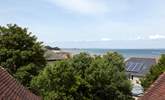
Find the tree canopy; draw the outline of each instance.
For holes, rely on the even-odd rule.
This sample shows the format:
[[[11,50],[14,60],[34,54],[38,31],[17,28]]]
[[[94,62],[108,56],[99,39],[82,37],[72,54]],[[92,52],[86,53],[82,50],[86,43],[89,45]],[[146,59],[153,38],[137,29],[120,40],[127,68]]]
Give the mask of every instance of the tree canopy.
[[[51,50],[62,50],[58,47],[53,47],[46,45],[48,46],[45,46],[46,49]]]
[[[44,51],[42,48],[42,43],[37,41],[37,38],[30,32],[28,32],[27,28],[22,28],[15,24],[9,24],[6,26],[0,26],[0,66],[1,66],[5,68],[22,83],[26,86],[28,86],[32,77],[38,74],[40,69],[44,67],[46,63],[44,56]]]
[[[44,70],[40,72],[40,74],[32,79],[31,83],[31,87],[41,95],[42,95],[45,100],[132,100],[131,93],[131,85],[129,80],[127,80],[125,73],[123,57],[117,53],[108,53],[106,54],[102,57],[98,56],[92,57],[88,54],[84,53],[80,53],[67,60],[59,61],[55,62],[54,65],[50,65],[44,68]]]

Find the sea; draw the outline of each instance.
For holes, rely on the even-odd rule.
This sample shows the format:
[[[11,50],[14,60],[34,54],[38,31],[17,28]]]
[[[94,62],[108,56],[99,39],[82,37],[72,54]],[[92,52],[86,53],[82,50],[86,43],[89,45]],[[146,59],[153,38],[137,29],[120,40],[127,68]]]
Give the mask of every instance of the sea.
[[[70,53],[74,55],[75,54],[77,54],[81,52],[85,52],[90,54],[93,55],[102,55],[106,53],[107,52],[118,52],[118,53],[123,55],[124,58],[135,57],[142,57],[151,58],[155,58],[160,57],[161,54],[165,54],[165,49],[109,49],[93,48],[88,49],[80,48],[66,48],[62,49],[62,50]]]

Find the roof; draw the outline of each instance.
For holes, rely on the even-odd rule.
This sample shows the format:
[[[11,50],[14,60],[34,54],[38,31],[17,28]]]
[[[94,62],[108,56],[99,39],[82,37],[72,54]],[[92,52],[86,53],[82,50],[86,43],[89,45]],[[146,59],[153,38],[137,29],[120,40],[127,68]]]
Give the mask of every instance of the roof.
[[[0,68],[0,100],[41,100],[41,97],[37,96],[36,95],[32,93],[22,85],[13,78],[6,70],[1,67]]]
[[[126,65],[126,69],[127,73],[128,73],[135,76],[145,76],[149,71],[153,64],[154,66],[156,63],[156,59],[154,58],[142,58],[132,57],[130,58],[125,61]]]
[[[47,50],[45,54],[46,60],[50,61],[59,60],[67,59],[68,58],[70,54],[67,52],[57,51],[59,52],[52,50]]]
[[[150,87],[145,93],[144,96],[140,97],[139,100],[165,100],[165,73],[164,73],[159,76],[159,77]]]

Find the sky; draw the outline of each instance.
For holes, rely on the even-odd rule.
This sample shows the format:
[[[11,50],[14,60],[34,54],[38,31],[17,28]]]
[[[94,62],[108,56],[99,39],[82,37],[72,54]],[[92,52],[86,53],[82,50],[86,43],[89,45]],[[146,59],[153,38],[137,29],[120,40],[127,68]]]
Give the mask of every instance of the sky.
[[[5,25],[10,23],[14,24],[15,23],[22,27],[27,27],[29,30],[31,32],[38,37],[39,41],[43,41],[45,45],[58,46],[62,48],[134,48],[165,48],[165,10],[165,0],[0,0],[0,25]]]

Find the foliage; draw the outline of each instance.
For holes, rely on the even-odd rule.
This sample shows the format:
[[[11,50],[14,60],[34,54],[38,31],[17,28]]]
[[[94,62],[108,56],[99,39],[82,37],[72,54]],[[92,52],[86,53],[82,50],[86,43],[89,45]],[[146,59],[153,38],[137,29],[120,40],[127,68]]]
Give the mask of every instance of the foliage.
[[[37,39],[36,37],[32,35],[32,33],[27,31],[27,28],[22,28],[16,25],[17,24],[11,25],[13,24],[9,24],[6,26],[0,26],[0,65],[8,70],[8,71],[25,85],[28,86],[32,77],[35,75],[37,75],[39,70],[40,69],[44,67],[46,63],[44,56],[44,50],[42,50],[42,43],[37,41]]]
[[[45,46],[46,49],[51,50],[62,50],[58,47]]]
[[[29,84],[31,80],[34,76],[38,75],[39,72],[41,68],[39,68],[41,67],[36,65],[32,63],[24,66],[21,66],[16,72],[14,75],[15,79],[16,77],[18,81],[19,79],[20,82],[28,87],[31,87],[29,85],[31,84]]]
[[[150,71],[145,77],[141,79],[141,83],[142,85],[145,89],[149,87],[159,76],[161,73],[165,72],[165,54],[162,54],[159,60],[158,64],[154,65],[150,70]]]
[[[42,72],[31,81],[31,87],[41,95],[42,95],[45,100],[132,100],[131,93],[130,94],[131,88],[130,81],[127,80],[125,73],[124,65],[123,61],[123,57],[117,53],[108,53],[102,57],[98,56],[92,57],[88,54],[84,53],[80,53],[80,54],[73,56],[73,58],[66,60],[62,61],[58,61],[52,65],[47,66]]]

